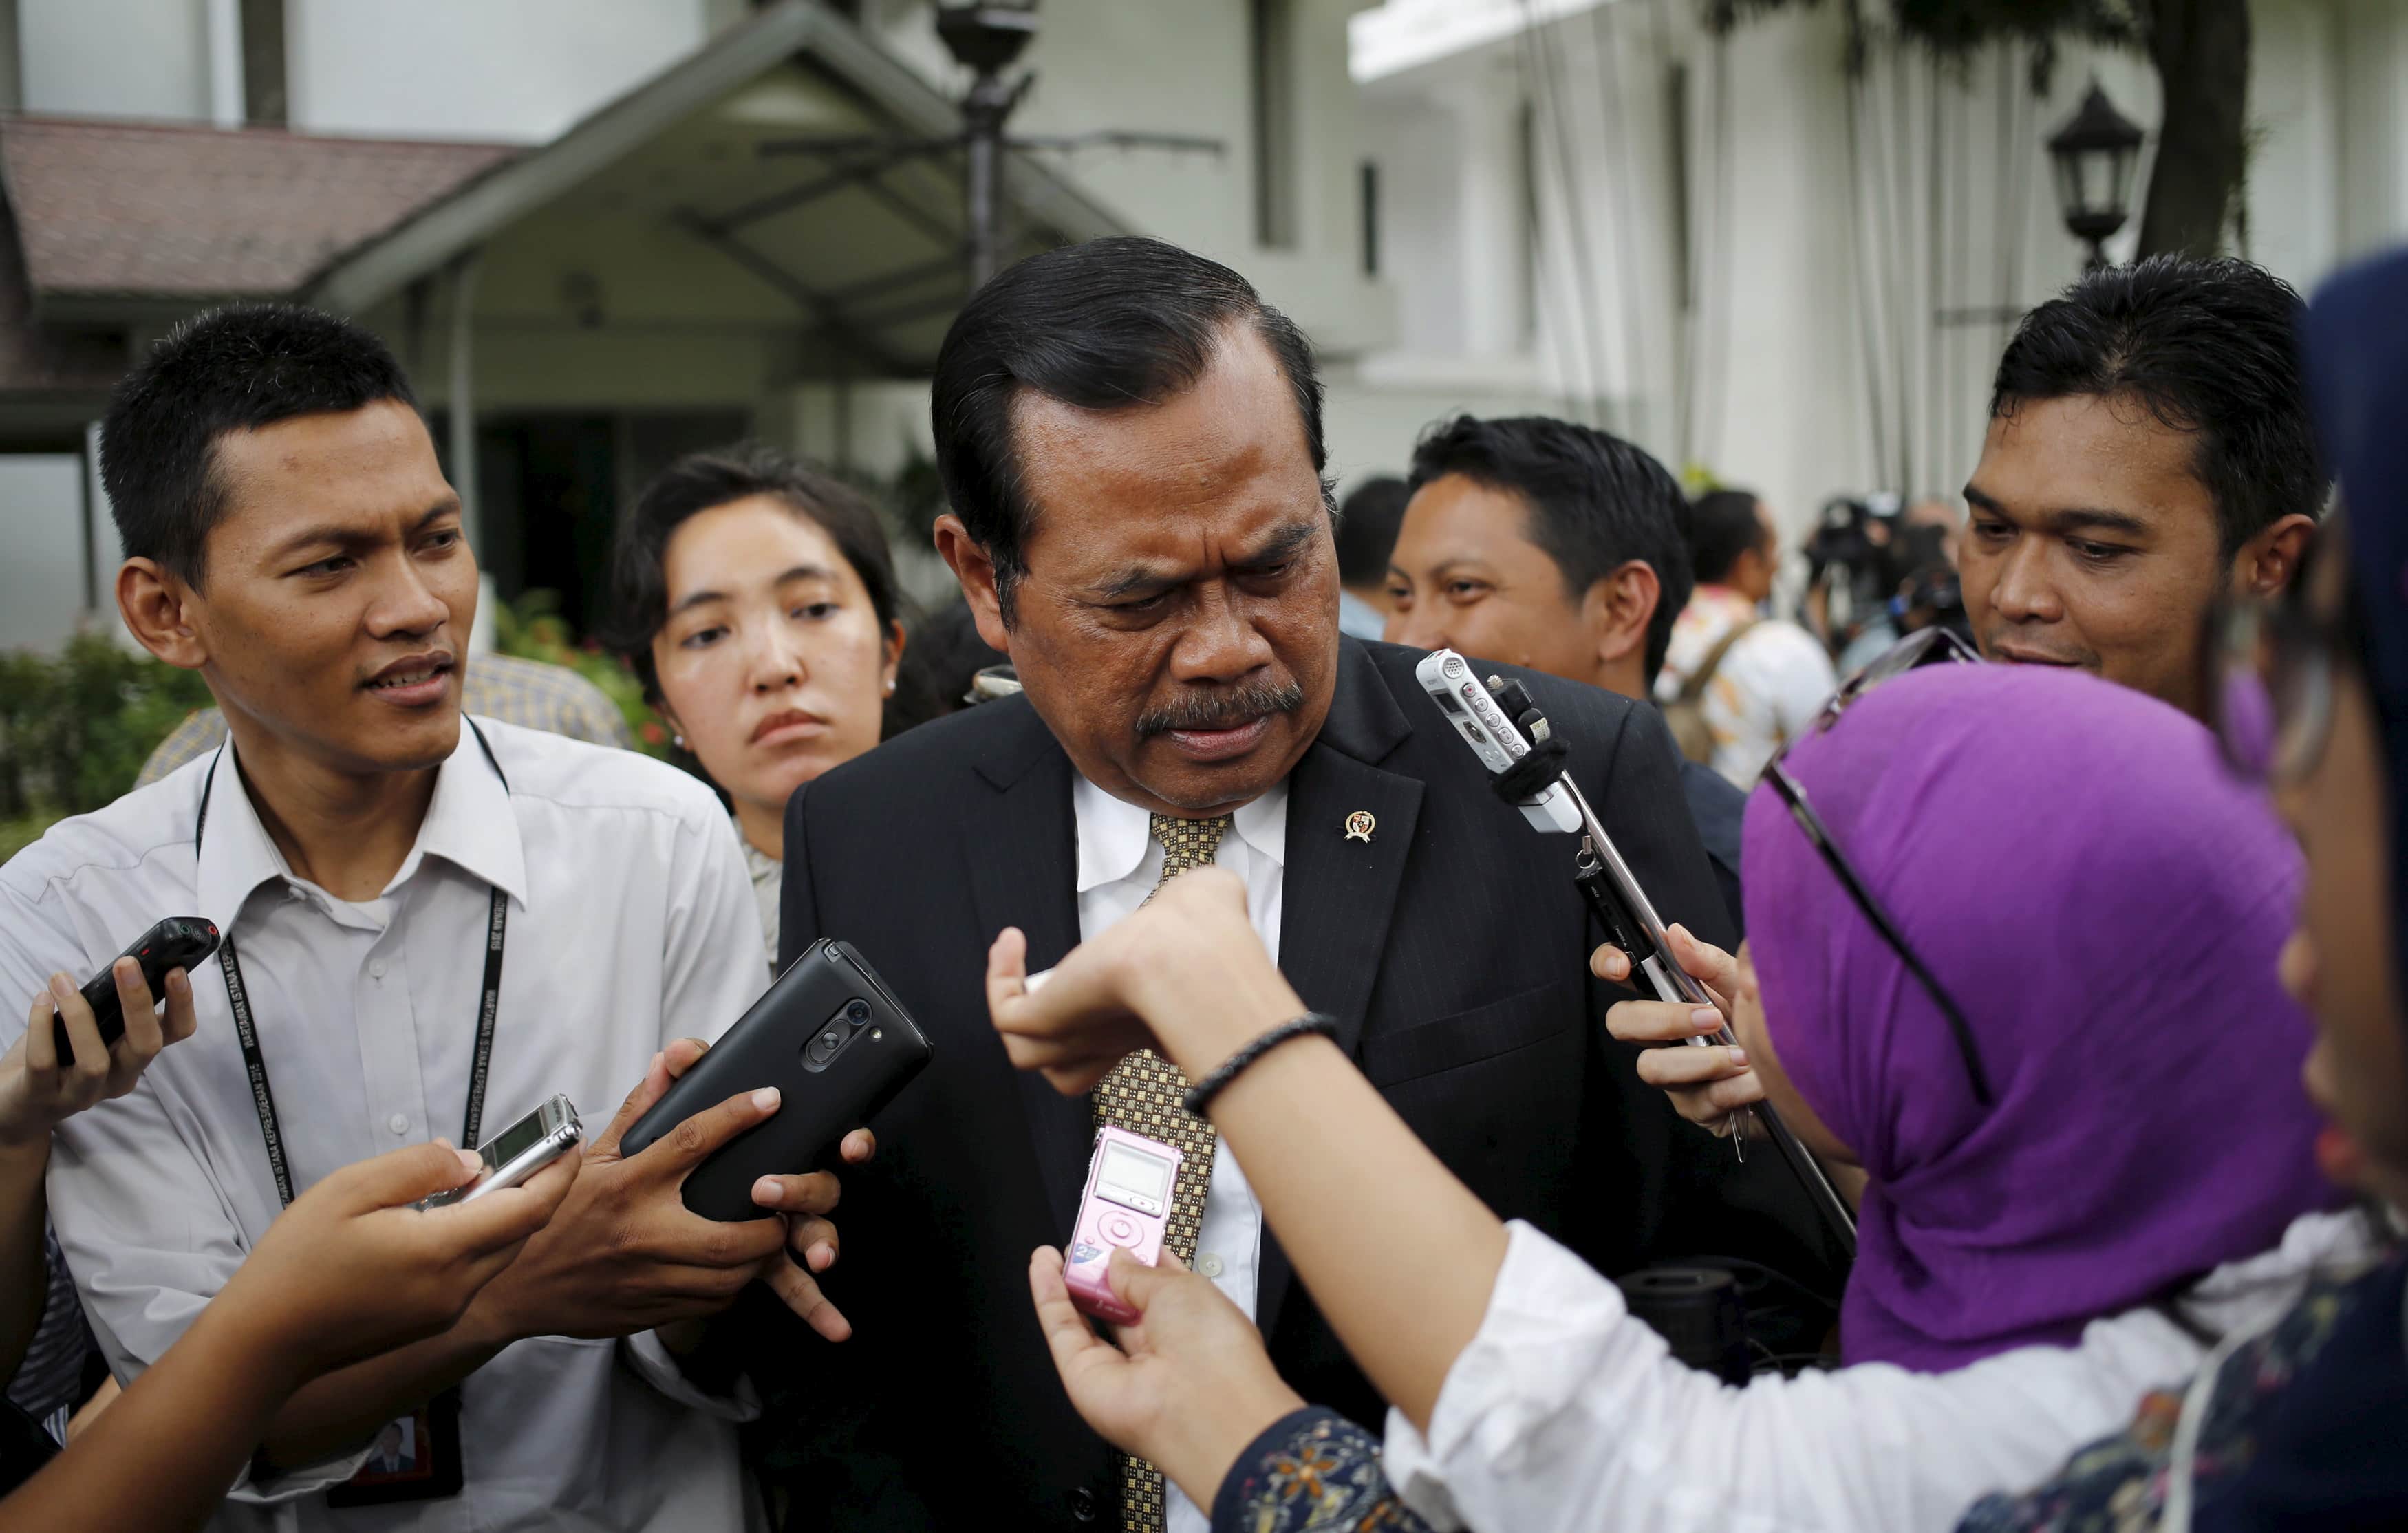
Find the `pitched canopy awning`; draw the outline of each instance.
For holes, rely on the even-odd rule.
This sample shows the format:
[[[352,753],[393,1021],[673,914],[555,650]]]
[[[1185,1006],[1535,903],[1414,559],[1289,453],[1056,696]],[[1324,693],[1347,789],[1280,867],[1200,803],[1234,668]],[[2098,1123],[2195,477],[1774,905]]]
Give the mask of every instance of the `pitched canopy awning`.
[[[924,374],[967,289],[961,155],[897,151],[958,131],[958,111],[947,96],[816,0],[783,0],[583,121],[555,140],[479,178],[323,270],[306,293],[330,308],[362,310],[474,249],[483,251],[478,312],[509,325],[574,311],[586,322],[802,326],[824,372],[900,376]],[[1052,168],[1016,154],[1005,165],[1011,256],[1122,230],[1123,221]]]

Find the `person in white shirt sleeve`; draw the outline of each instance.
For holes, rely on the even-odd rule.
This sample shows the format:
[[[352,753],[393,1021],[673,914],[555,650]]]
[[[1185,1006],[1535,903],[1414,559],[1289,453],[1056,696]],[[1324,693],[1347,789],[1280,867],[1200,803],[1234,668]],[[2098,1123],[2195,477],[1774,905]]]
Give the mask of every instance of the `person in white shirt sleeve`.
[[[1691,506],[1689,537],[1697,587],[1673,625],[1665,661],[1654,685],[1659,704],[1679,700],[1701,671],[1707,675],[1696,699],[1713,743],[1708,765],[1743,791],[1753,788],[1765,764],[1782,745],[1804,733],[1837,683],[1831,662],[1823,646],[1797,623],[1763,615],[1780,564],[1779,534],[1768,508],[1750,491],[1724,490],[1702,495]]]
[[[120,611],[135,638],[162,661],[203,673],[230,724],[227,744],[102,810],[64,822],[0,869],[0,994],[31,994],[52,973],[91,974],[162,916],[203,915],[226,939],[191,979],[198,1031],[123,1097],[78,1115],[59,1130],[48,1182],[51,1212],[88,1314],[118,1376],[129,1381],[167,1352],[294,1196],[340,1168],[416,1140],[482,1142],[558,1092],[588,1112],[583,1168],[556,1215],[446,1331],[309,1383],[278,1411],[212,1527],[305,1530],[394,1526],[393,1501],[422,1501],[408,1526],[428,1531],[535,1525],[628,1530],[757,1526],[760,1510],[738,1462],[734,1425],[753,1408],[749,1384],[722,1368],[687,1370],[704,1323],[758,1277],[832,1340],[848,1331],[813,1280],[834,1256],[832,1175],[764,1179],[759,1221],[719,1225],[684,1210],[678,1185],[704,1153],[777,1110],[769,1092],[628,1159],[600,1118],[639,1083],[657,1090],[746,1010],[764,985],[753,897],[727,816],[704,784],[647,758],[462,714],[459,688],[479,580],[459,509],[401,370],[380,342],[351,323],[293,307],[234,306],[177,326],[122,383],[102,429],[101,472],[128,556],[116,580]],[[354,1478],[385,1423],[406,1419],[423,1473]]]

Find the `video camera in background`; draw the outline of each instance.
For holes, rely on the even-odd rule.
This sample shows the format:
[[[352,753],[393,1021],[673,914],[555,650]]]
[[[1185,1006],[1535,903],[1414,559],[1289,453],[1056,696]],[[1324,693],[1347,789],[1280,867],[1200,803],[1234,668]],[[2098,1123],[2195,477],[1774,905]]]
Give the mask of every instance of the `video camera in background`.
[[[1861,496],[1838,496],[1826,503],[1804,549],[1810,570],[1802,609],[1835,657],[1843,654],[1861,636],[1885,625],[1891,641],[1928,627],[1944,626],[1971,642],[1958,575],[1949,552],[1950,527],[1909,523],[1900,497],[1885,493]]]

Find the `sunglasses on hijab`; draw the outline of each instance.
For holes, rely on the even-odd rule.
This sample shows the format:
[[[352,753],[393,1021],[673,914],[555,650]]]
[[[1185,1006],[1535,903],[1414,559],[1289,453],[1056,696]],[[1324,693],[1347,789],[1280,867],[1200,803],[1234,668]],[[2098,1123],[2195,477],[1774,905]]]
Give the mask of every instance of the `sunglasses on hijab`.
[[[1934,626],[1909,637],[1843,681],[1806,730],[1779,747],[1762,774],[1861,914],[1930,996],[1946,1020],[1977,1104],[1992,1106],[1993,1094],[1964,1013],[1903,934],[1900,928],[1841,850],[1813,806],[1805,789],[1786,769],[1785,759],[1796,745],[1830,730],[1851,704],[1884,682],[1930,665],[1982,664],[1980,655],[1954,631]]]

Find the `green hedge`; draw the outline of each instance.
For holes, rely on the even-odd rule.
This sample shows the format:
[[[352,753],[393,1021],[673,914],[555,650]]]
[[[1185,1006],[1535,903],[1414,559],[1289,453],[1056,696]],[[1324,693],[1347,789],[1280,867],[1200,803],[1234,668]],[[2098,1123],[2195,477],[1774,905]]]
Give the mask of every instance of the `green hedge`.
[[[94,631],[78,635],[51,655],[33,651],[0,651],[0,862],[4,862],[61,818],[102,808],[130,790],[151,751],[192,712],[213,704],[200,675],[170,666]],[[668,759],[670,741],[630,673],[614,658],[576,641],[552,593],[535,590],[495,609],[496,649],[502,652],[569,666],[595,682],[620,707],[643,751]]]
[[[12,852],[57,818],[99,809],[129,790],[152,748],[194,709],[210,705],[210,695],[198,674],[165,666],[93,632],[73,637],[55,655],[25,651],[0,652],[0,857]]]

